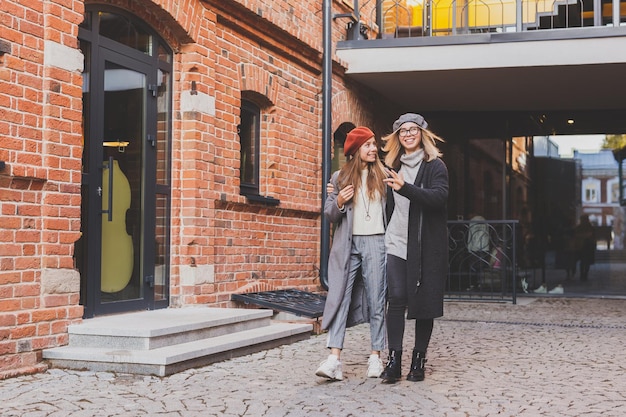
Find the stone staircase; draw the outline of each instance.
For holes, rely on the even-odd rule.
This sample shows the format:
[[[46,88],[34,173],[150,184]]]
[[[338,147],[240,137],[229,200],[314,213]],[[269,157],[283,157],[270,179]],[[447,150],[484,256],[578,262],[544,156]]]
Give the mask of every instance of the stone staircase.
[[[52,367],[83,370],[165,376],[190,368],[203,366],[216,362],[303,340],[310,337],[313,326],[309,323],[299,324],[272,321],[273,311],[265,309],[242,309],[192,307],[186,308],[145,311],[86,319],[82,324],[69,326],[69,345],[45,350],[42,358]]]

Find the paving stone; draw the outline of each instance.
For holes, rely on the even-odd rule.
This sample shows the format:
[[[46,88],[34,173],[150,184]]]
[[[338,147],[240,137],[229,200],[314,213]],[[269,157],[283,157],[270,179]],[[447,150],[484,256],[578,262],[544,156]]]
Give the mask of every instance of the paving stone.
[[[504,416],[585,417],[626,415],[626,364],[623,360],[623,349],[626,344],[626,299],[586,299],[537,297],[520,299],[519,304],[446,302],[445,317],[436,320],[428,358],[425,381],[414,383],[404,380],[392,385],[382,384],[379,380],[365,377],[369,352],[369,328],[365,324],[348,329],[343,355],[344,381],[330,382],[314,376],[315,369],[328,354],[325,333],[300,342],[195,369],[190,369],[164,378],[102,372],[87,372],[51,369],[44,373],[0,380],[0,415],[9,417],[160,416],[172,417],[219,416],[289,417],[348,416],[370,417],[402,416],[445,417]],[[413,341],[412,323],[407,326],[403,359],[403,376],[408,372]]]

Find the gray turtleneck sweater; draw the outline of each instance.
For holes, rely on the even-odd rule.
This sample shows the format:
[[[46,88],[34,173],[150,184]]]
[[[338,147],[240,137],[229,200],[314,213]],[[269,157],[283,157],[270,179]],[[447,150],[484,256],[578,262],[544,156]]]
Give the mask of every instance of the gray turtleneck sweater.
[[[408,223],[410,200],[394,191],[394,195],[395,207],[387,228],[385,236],[385,242],[387,254],[393,255],[405,260],[407,259]],[[410,154],[404,154],[400,157],[402,164],[399,172],[403,177],[405,182],[410,184],[414,183],[418,172],[424,157],[424,150],[422,149]]]

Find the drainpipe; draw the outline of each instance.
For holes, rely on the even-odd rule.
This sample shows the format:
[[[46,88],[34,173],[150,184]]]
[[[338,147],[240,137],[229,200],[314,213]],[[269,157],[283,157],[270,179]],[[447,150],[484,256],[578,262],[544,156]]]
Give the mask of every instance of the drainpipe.
[[[324,213],[324,204],[327,198],[326,185],[330,181],[331,158],[331,139],[332,117],[331,111],[332,77],[332,59],[331,36],[331,0],[323,0],[323,45],[322,68],[322,173],[321,186],[322,190],[321,223],[320,248],[320,283],[325,290],[328,290],[328,259],[330,244],[330,223],[327,217]]]

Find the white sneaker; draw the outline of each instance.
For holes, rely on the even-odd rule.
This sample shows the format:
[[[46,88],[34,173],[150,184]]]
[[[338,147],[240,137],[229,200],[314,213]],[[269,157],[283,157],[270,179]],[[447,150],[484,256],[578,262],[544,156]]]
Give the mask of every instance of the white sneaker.
[[[521,279],[521,286],[524,293],[528,293],[528,289],[529,285],[525,277]]]
[[[379,355],[371,354],[368,360],[368,364],[367,377],[370,378],[378,378],[382,373],[384,369],[383,363]]]
[[[338,360],[337,356],[333,355],[329,355],[327,359],[321,363],[315,374],[318,376],[326,378],[333,380],[343,380],[342,370],[342,366],[341,361]]]
[[[547,293],[547,290],[544,284],[543,284],[532,292],[536,293]]]
[[[556,286],[551,290],[547,292],[550,294],[562,294],[564,293],[564,289],[562,285],[560,284]]]

